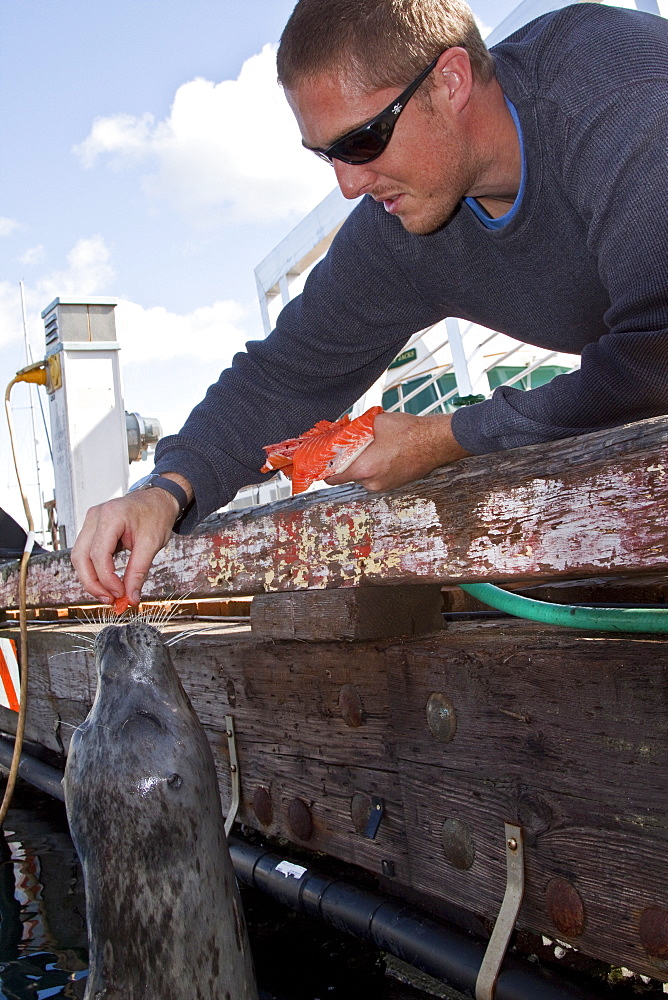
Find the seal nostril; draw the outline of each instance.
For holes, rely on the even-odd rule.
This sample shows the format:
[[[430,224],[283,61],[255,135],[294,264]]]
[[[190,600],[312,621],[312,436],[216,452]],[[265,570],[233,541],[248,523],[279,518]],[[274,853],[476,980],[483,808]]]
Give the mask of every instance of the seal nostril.
[[[173,774],[169,777],[167,782],[169,786],[177,789],[181,787],[182,783],[182,778],[177,774]]]

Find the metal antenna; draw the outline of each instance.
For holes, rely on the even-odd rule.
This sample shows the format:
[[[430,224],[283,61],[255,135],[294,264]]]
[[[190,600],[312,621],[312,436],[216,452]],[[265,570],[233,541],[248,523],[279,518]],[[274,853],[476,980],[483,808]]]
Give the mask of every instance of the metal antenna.
[[[35,466],[40,512],[40,525],[41,543],[45,544],[44,513],[44,498],[42,493],[35,421],[33,392],[32,385],[28,385],[30,405],[30,413]],[[25,300],[25,293],[23,279],[19,283],[21,303],[26,364],[33,364],[32,352],[28,337],[27,320]],[[41,398],[38,390],[38,398],[50,452],[52,459],[51,447]]]

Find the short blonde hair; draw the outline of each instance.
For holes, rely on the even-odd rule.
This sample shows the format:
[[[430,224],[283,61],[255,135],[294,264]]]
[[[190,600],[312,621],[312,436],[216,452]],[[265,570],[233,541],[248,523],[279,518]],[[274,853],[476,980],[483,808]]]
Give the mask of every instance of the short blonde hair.
[[[374,89],[406,85],[445,49],[459,45],[468,51],[475,80],[487,83],[494,75],[494,62],[482,38],[472,11],[464,0],[299,0],[282,34],[277,59],[279,82],[288,90],[300,81],[325,73],[344,73],[346,77],[362,86]]]

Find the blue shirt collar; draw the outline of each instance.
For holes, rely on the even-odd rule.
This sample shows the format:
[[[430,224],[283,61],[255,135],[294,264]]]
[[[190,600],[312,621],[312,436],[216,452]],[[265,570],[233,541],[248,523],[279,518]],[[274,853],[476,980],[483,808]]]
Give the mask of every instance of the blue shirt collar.
[[[482,207],[475,198],[467,197],[463,201],[489,230],[499,230],[508,224],[516,214],[521,203],[525,187],[526,169],[525,152],[522,131],[516,108],[508,98],[503,95],[516,127],[520,145],[521,159],[521,181],[517,196],[511,208],[503,215],[497,218],[492,218]]]

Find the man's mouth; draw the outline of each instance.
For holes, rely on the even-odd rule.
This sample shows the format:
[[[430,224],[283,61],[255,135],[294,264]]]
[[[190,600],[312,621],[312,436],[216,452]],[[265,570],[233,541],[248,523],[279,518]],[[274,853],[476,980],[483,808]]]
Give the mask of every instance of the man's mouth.
[[[382,200],[385,211],[391,214],[397,214],[403,196],[399,194],[391,197],[384,197]]]

